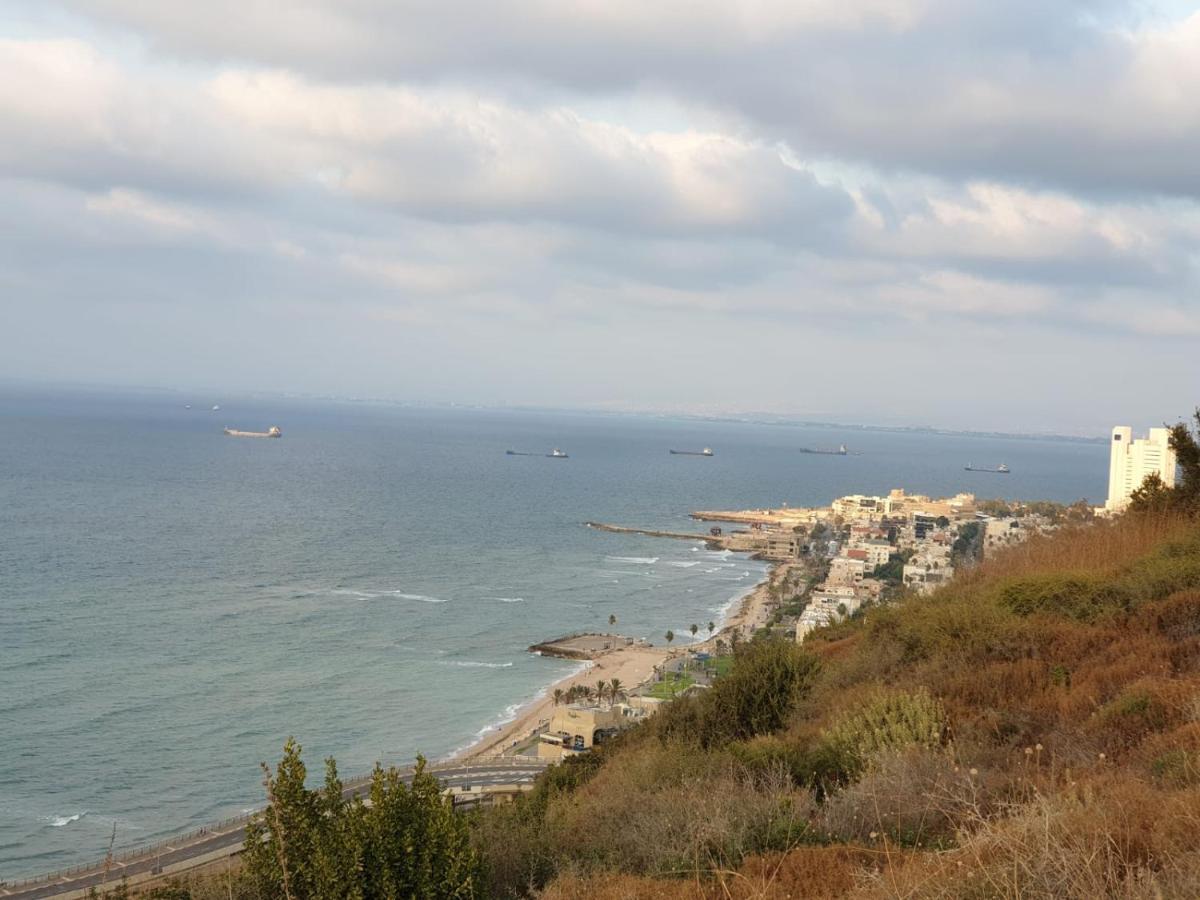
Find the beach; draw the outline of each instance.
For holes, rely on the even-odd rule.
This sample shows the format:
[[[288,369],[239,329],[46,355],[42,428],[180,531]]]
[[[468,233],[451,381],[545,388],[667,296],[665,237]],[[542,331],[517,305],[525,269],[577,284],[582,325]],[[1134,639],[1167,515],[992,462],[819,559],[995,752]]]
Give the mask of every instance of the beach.
[[[500,756],[520,745],[549,722],[554,708],[553,694],[556,689],[568,690],[573,685],[592,687],[600,680],[609,681],[616,677],[628,693],[647,684],[654,678],[655,669],[669,659],[696,650],[712,652],[720,639],[727,648],[735,632],[739,640],[748,637],[755,629],[765,625],[772,612],[771,585],[786,575],[792,564],[783,563],[772,566],[767,578],[761,581],[743,597],[736,601],[719,629],[705,640],[673,647],[664,647],[639,644],[618,647],[582,664],[584,670],[553,683],[535,699],[520,709],[512,721],[497,726],[478,741],[454,757],[461,760],[482,759]]]
[[[661,648],[642,645],[614,649],[594,660],[582,663],[583,670],[553,684],[533,701],[520,709],[512,721],[498,726],[455,758],[463,760],[479,759],[499,756],[529,737],[550,720],[554,706],[553,694],[555,689],[567,689],[576,684],[593,687],[597,681],[618,679],[628,691],[647,682],[653,677],[654,668],[673,655],[683,652],[680,648]]]

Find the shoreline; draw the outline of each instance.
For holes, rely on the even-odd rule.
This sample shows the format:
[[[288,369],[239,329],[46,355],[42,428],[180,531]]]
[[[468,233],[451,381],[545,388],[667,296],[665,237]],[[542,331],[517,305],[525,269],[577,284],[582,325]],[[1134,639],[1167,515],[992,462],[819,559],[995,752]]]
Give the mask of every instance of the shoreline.
[[[720,625],[710,637],[674,647],[642,644],[618,647],[582,663],[586,668],[550,683],[529,700],[519,705],[511,719],[490,727],[464,748],[453,751],[445,757],[445,761],[467,761],[499,757],[530,738],[552,718],[554,706],[553,694],[556,689],[566,690],[575,685],[593,686],[597,680],[619,679],[628,693],[647,685],[654,676],[655,669],[668,659],[696,650],[711,652],[719,638],[728,646],[734,631],[740,640],[767,621],[770,614],[770,588],[791,566],[787,563],[771,563],[764,578],[740,596],[735,595],[722,610]]]

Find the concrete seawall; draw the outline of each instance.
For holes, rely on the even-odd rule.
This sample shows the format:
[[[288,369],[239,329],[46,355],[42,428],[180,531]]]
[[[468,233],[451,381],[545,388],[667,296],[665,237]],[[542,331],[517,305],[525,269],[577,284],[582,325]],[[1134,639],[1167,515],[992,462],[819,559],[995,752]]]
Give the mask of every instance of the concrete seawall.
[[[712,549],[725,549],[725,537],[707,534],[680,532],[637,528],[594,522],[584,522],[585,526],[594,529],[613,533],[632,534],[653,537],[683,540],[704,543]]]

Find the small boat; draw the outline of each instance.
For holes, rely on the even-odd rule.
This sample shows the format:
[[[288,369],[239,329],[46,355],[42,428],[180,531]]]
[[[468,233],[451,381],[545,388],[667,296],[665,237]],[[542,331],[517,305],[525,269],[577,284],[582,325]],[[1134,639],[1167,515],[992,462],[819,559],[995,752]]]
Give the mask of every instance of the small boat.
[[[282,433],[278,426],[272,426],[266,431],[260,432],[239,430],[226,427],[223,433],[228,436],[240,437],[263,438],[280,438]]]
[[[213,405],[211,408],[212,411],[218,411],[220,410],[220,406],[218,405]]]
[[[699,451],[689,450],[680,450],[672,449],[668,452],[672,455],[680,455],[695,456],[712,457],[714,454],[713,449],[706,447]]]
[[[844,456],[848,455],[848,449],[845,444],[841,444],[837,449],[811,448],[800,448],[799,452],[807,454],[824,455],[835,455]]]
[[[549,458],[564,459],[569,458],[567,453],[564,452],[557,448],[555,448],[547,455]]]
[[[1000,474],[1009,474],[1011,470],[1007,465],[1001,464],[995,467],[977,467],[969,464],[964,467],[965,471],[976,472]]]

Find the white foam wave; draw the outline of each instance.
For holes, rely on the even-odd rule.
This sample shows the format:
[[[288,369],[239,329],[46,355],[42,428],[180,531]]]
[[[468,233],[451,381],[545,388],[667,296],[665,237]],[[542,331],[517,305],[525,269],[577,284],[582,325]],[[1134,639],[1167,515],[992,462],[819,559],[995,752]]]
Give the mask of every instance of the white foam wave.
[[[88,813],[85,810],[84,812],[78,813],[68,816],[52,816],[47,818],[48,825],[51,827],[63,827],[79,820]]]
[[[399,590],[381,590],[367,591],[348,589],[338,589],[330,591],[331,595],[344,596],[370,600],[385,597],[393,597],[430,603],[440,603],[449,602],[445,599],[421,594],[409,593]]]
[[[634,564],[651,565],[655,564],[659,561],[659,557],[634,557],[610,556],[605,559],[616,562],[621,562]]]
[[[441,664],[470,668],[487,668],[491,669],[508,668],[514,666],[513,662],[496,663],[466,660],[467,661],[445,661]]]
[[[668,561],[665,565],[681,568],[690,568],[699,565],[699,561]]]
[[[449,601],[444,598],[440,598],[427,595],[398,592],[389,592],[400,598],[429,603],[444,603]]]
[[[515,603],[526,602],[524,597],[490,597],[484,599],[494,600],[506,603]]]

